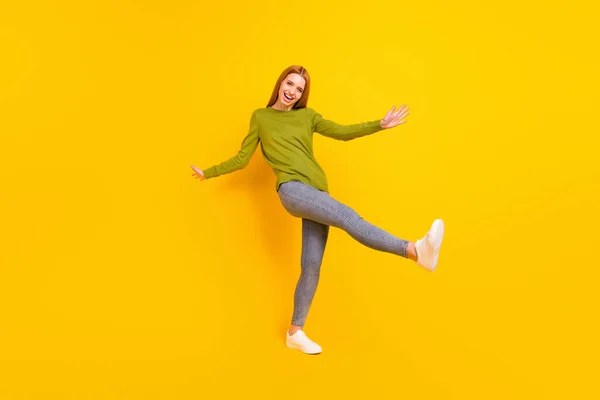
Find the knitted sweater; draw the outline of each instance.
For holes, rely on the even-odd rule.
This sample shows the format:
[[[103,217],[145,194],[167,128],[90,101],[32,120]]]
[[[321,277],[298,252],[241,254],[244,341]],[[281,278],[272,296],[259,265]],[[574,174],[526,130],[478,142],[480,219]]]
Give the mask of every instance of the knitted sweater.
[[[243,140],[239,152],[233,157],[217,165],[211,167],[203,171],[207,179],[233,172],[246,167],[260,142],[263,156],[276,175],[276,191],[282,183],[293,180],[298,180],[325,192],[329,192],[327,179],[323,170],[313,155],[313,131],[334,139],[347,141],[374,133],[383,129],[378,120],[349,125],[340,125],[330,120],[324,119],[321,115],[311,108],[292,109],[288,111],[278,110],[270,107],[256,109],[251,115],[249,132]]]

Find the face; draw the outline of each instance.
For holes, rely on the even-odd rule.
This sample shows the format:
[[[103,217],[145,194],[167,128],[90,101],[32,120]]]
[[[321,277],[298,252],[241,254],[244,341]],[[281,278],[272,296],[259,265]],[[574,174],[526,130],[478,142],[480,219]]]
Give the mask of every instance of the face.
[[[280,86],[276,102],[277,108],[284,110],[291,110],[295,103],[300,100],[305,87],[306,81],[301,75],[295,73],[291,73],[283,80]]]

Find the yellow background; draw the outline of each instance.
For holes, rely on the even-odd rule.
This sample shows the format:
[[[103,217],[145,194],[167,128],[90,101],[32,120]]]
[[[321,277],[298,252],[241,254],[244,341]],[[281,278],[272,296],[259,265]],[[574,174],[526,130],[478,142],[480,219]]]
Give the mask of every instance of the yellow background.
[[[599,205],[597,12],[580,0],[557,6],[542,1],[452,2],[437,1],[299,2],[103,1],[3,2],[0,8],[0,233],[0,399],[83,399],[342,398],[473,399],[592,398],[598,395],[598,245]],[[317,358],[284,347],[284,334],[291,318],[293,292],[299,273],[301,222],[285,212],[274,190],[275,178],[258,149],[247,169],[203,183],[192,178],[189,163],[205,168],[235,155],[247,130],[252,110],[265,106],[278,74],[290,64],[303,64],[313,77],[309,106],[338,123],[349,124],[383,117],[392,104],[410,106],[407,124],[344,144],[315,134],[315,154],[328,175],[332,195],[357,210],[365,219],[405,239],[415,240],[424,234],[435,217],[446,219],[446,235],[437,272],[429,274],[405,259],[363,247],[339,229],[331,231],[319,286],[305,332],[325,349]]]

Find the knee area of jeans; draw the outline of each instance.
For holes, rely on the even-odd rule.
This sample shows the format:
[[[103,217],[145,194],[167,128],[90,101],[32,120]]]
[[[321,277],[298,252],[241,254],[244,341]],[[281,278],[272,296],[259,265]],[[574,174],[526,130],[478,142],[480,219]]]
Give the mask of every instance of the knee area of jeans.
[[[308,275],[312,276],[317,277],[320,275],[321,269],[321,263],[316,262],[310,263],[312,262],[306,262],[306,261],[301,264],[301,268],[302,274],[306,276]]]
[[[323,259],[323,252],[303,252],[301,259],[301,267],[304,269],[318,270],[321,268]]]
[[[340,213],[346,218],[351,219],[363,219],[359,213],[353,209],[349,207],[346,207],[342,209]]]

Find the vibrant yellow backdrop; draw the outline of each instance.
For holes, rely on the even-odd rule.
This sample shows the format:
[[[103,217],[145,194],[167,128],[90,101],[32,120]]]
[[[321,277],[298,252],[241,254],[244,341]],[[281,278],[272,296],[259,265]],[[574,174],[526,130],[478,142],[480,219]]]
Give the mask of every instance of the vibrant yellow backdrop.
[[[558,8],[544,1],[451,2],[437,1],[300,2],[103,1],[3,2],[0,8],[0,247],[0,399],[196,399],[231,398],[474,399],[593,398],[598,394],[598,245],[599,205],[597,11],[576,0]],[[305,330],[325,351],[315,358],[284,347],[284,333],[291,318],[293,292],[299,273],[301,222],[285,212],[274,190],[275,178],[258,149],[247,169],[203,183],[192,179],[189,163],[205,168],[236,155],[253,110],[265,106],[279,72],[291,64],[303,64],[313,77],[309,106],[343,125],[382,117],[393,104],[411,107],[407,124],[344,144],[316,134],[315,151],[329,178],[332,195],[356,209],[366,219],[405,239],[421,238],[434,218],[444,218],[447,225],[438,271],[430,275],[407,260],[365,248],[338,229],[331,231],[320,284]]]

